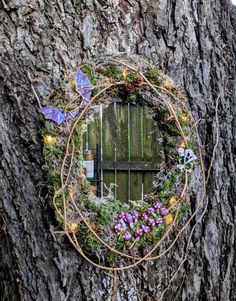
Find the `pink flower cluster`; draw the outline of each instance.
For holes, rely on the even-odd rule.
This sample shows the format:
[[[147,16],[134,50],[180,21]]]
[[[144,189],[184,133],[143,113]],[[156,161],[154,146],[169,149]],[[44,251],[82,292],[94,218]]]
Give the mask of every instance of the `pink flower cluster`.
[[[159,225],[163,223],[163,216],[168,215],[168,208],[162,207],[160,201],[157,200],[153,202],[152,207],[148,208],[145,212],[141,213],[135,210],[130,213],[128,212],[120,212],[118,215],[118,221],[114,224],[113,230],[115,233],[119,233],[124,232],[123,237],[124,241],[130,241],[133,237],[137,239],[141,237],[142,235],[151,231],[154,227]],[[138,228],[134,226],[139,222]],[[135,230],[132,229],[135,228]]]

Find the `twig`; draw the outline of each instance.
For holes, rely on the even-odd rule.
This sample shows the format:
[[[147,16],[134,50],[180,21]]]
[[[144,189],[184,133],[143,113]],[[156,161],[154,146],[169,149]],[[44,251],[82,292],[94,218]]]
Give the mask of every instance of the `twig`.
[[[34,88],[31,76],[28,70],[26,73],[28,78],[30,82],[31,88],[35,96],[38,103],[40,110],[42,107],[42,106],[40,102],[40,100]]]

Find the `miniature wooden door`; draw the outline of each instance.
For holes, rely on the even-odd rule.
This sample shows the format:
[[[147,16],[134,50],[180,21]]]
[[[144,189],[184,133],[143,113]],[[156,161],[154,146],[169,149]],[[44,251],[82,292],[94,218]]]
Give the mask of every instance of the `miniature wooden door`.
[[[116,199],[129,200],[135,200],[142,199],[144,194],[149,193],[153,190],[153,182],[159,167],[162,156],[160,140],[160,133],[155,122],[147,116],[147,108],[135,105],[114,102],[106,108],[100,108],[100,117],[88,125],[84,140],[84,149],[90,149],[98,160],[96,165],[97,177],[97,194],[104,197],[108,192],[107,188],[111,183],[115,184],[113,190]]]

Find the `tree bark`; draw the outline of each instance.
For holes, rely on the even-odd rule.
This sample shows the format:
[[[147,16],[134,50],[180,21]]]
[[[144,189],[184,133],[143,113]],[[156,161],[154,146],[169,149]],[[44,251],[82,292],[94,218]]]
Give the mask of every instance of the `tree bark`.
[[[236,9],[229,1],[215,0],[204,1],[160,0],[86,1],[2,0],[0,5],[1,37],[0,51],[1,55],[0,68],[0,199],[0,300],[14,301],[19,300],[69,300],[160,300],[208,300],[231,301],[236,300],[235,291],[236,278],[235,259],[235,219],[235,151],[236,49]],[[115,279],[85,262],[64,237],[54,233],[55,222],[52,210],[40,195],[45,190],[43,176],[42,138],[39,133],[40,126],[38,108],[34,88],[43,105],[51,89],[57,85],[64,74],[76,68],[81,60],[87,60],[104,53],[118,54],[120,52],[137,54],[152,61],[168,74],[182,87],[194,116],[198,121],[205,159],[206,172],[209,168],[214,146],[216,150],[203,208],[173,249],[163,259],[142,266],[133,271],[114,274]],[[190,231],[194,230],[186,259],[175,278],[169,281],[184,258]],[[194,225],[205,209],[205,214],[198,224]],[[219,98],[218,110],[216,110],[218,94]],[[197,205],[193,202],[193,210]]]

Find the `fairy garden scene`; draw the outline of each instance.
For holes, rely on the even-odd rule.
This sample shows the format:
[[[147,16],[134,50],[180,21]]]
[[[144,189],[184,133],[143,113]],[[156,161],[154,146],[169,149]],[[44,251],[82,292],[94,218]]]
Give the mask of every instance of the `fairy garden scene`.
[[[133,267],[143,261],[161,257],[159,247],[168,237],[187,223],[191,216],[190,199],[194,200],[194,196],[201,182],[201,161],[195,124],[194,120],[186,105],[185,99],[177,85],[157,68],[148,62],[134,59],[104,57],[81,65],[63,80],[49,95],[47,106],[40,108],[43,126],[41,130],[44,143],[43,149],[45,161],[44,170],[47,175],[48,199],[55,212],[57,223],[56,232],[66,235],[78,252],[93,265],[106,269],[116,269]],[[173,242],[165,247],[169,248],[175,243]]]

